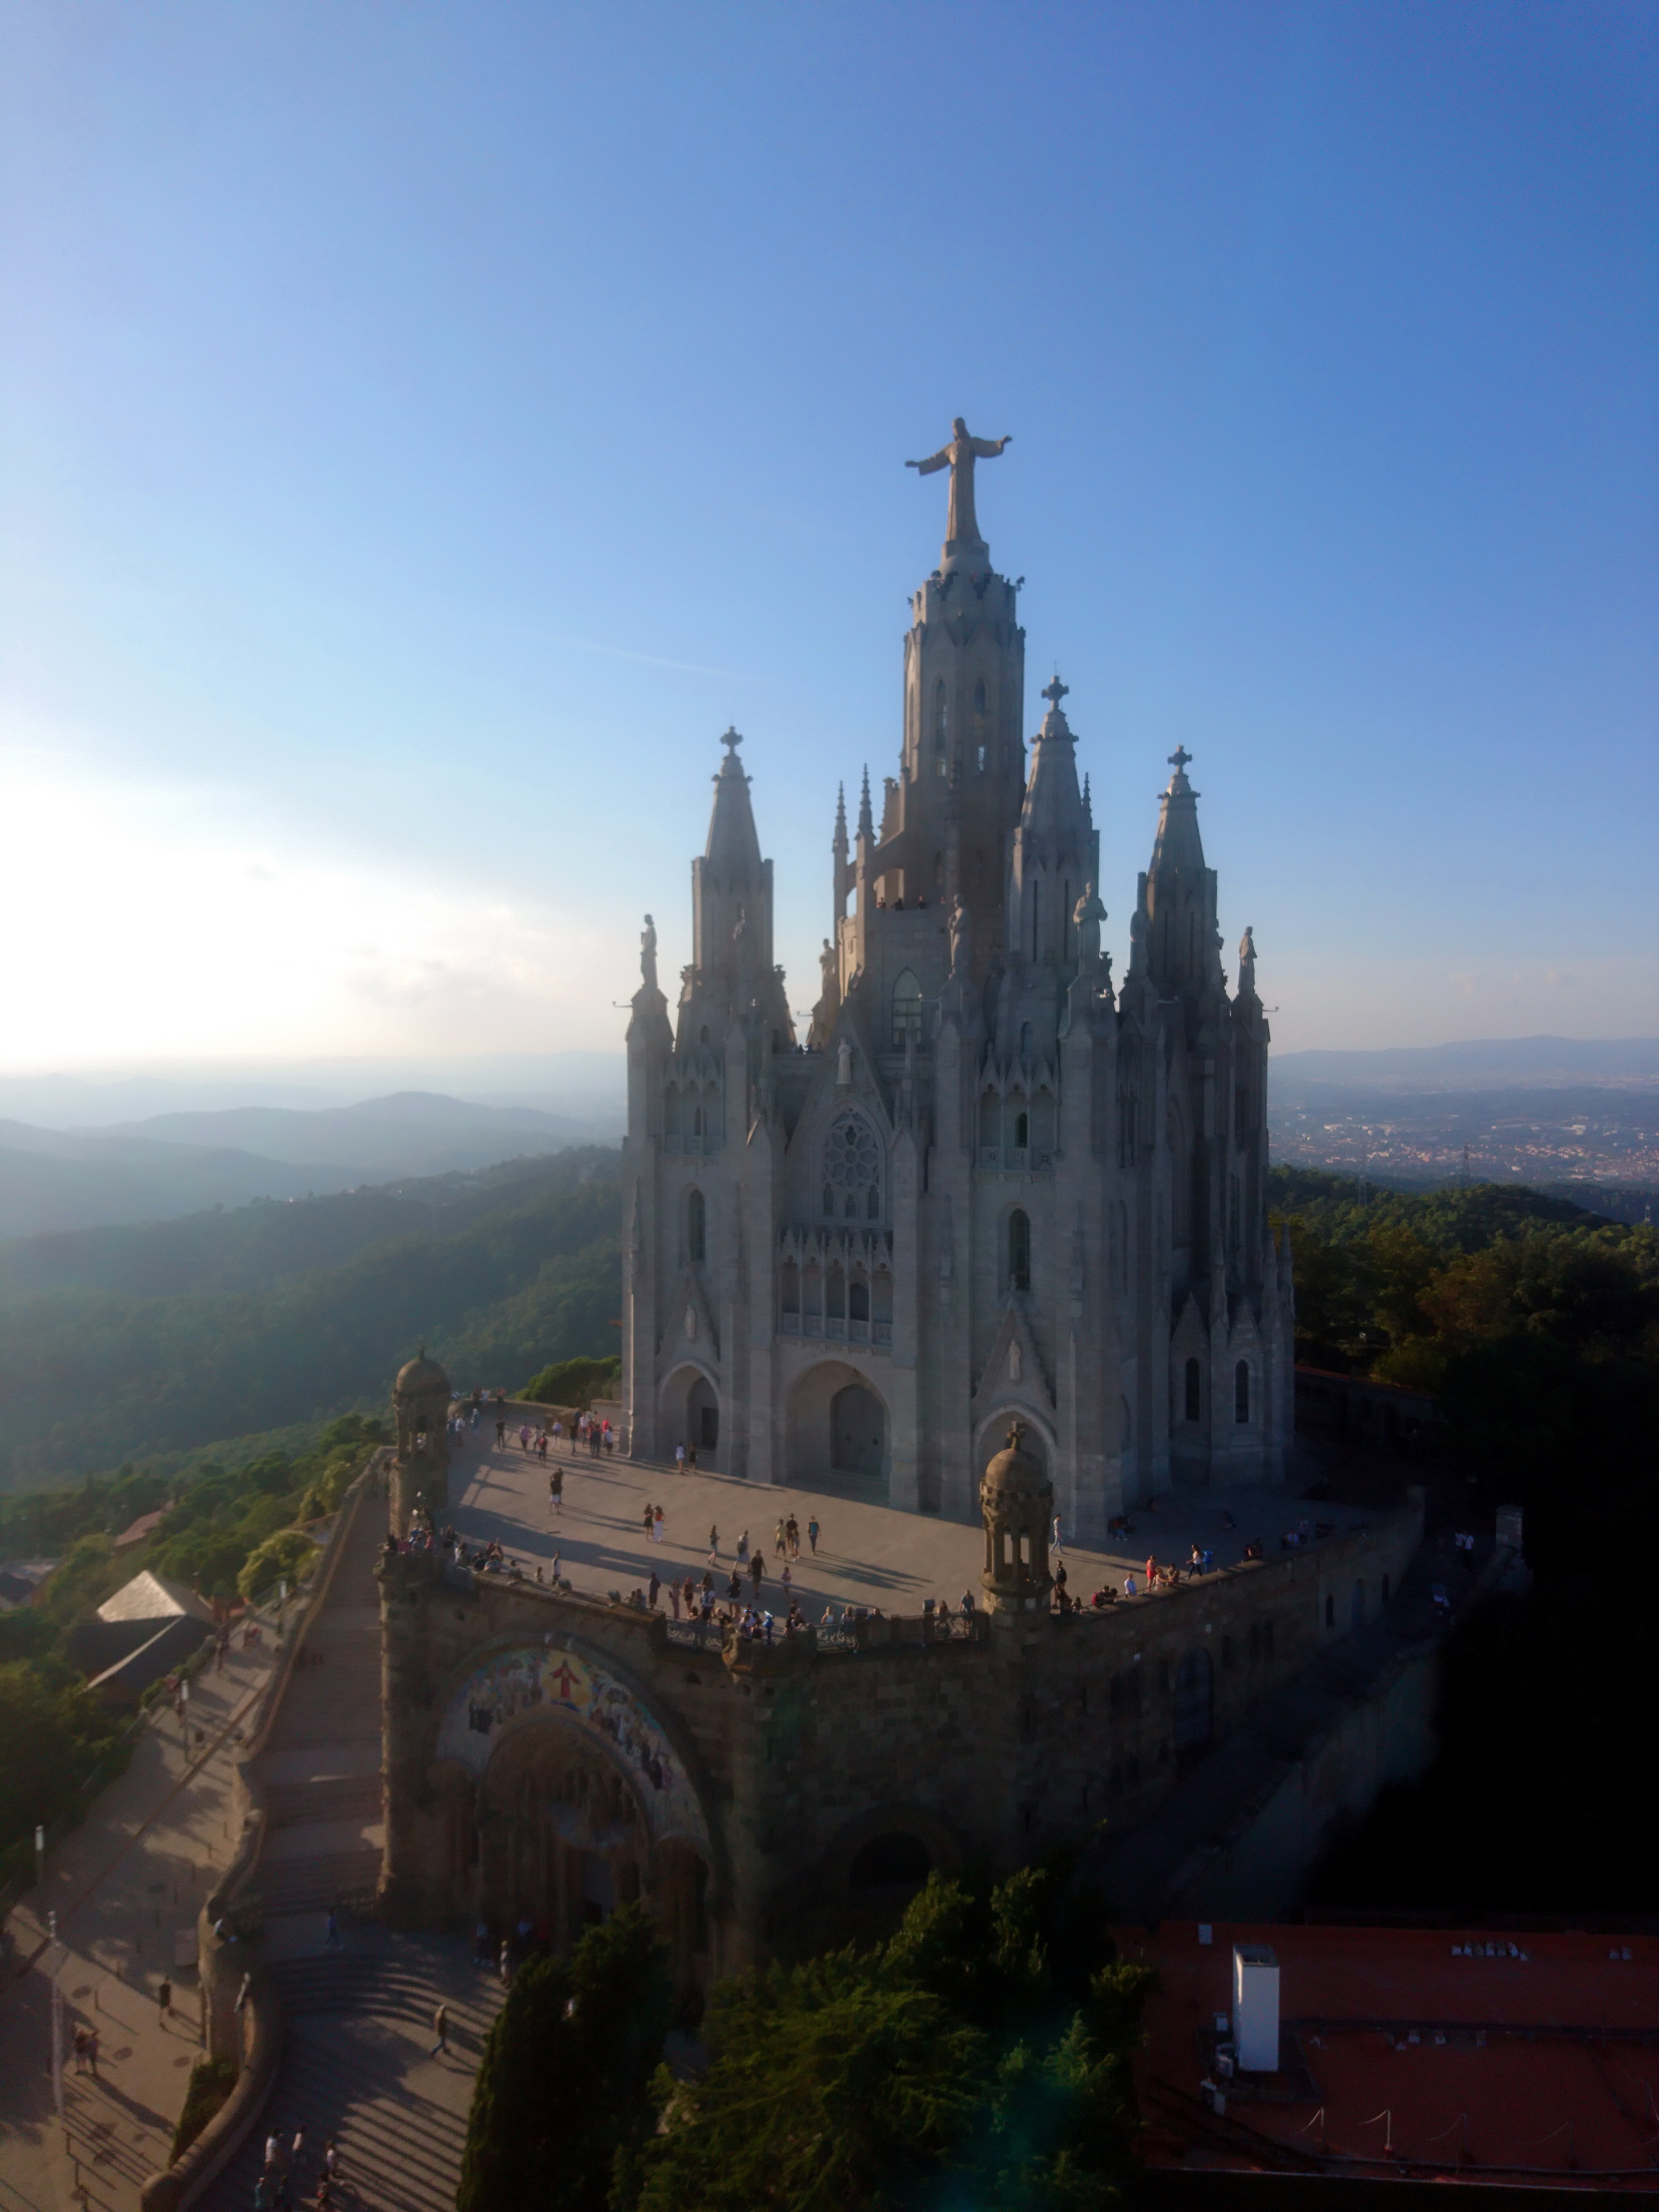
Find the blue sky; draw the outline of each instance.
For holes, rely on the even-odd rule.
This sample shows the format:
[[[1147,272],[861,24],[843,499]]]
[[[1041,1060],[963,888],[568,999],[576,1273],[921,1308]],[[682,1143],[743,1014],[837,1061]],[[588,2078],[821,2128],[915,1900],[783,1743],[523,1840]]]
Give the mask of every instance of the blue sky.
[[[113,1063],[142,1056],[561,1049],[614,1043],[647,906],[672,969],[689,955],[689,874],[726,722],[740,727],[796,1005],[813,988],[836,780],[893,766],[907,594],[937,562],[945,493],[902,466],[941,443],[954,412],[1012,446],[981,473],[980,515],[1000,567],[1024,579],[1030,699],[1057,664],[1102,823],[1109,938],[1121,959],[1170,750],[1188,745],[1229,940],[1253,923],[1280,1045],[1388,1045],[1472,1036],[1651,1034],[1659,1017],[1656,293],[1659,15],[1636,5],[738,6],[0,5],[0,774],[8,790],[6,1066]]]

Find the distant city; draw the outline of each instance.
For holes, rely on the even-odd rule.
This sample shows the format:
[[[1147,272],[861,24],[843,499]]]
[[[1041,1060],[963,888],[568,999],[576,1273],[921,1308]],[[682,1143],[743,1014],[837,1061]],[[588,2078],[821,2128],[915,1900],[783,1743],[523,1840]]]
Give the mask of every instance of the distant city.
[[[1557,1189],[1577,1183],[1595,1187],[1595,1203],[1626,1219],[1643,1218],[1650,1193],[1659,1194],[1659,1046],[1649,1040],[1594,1042],[1539,1038],[1383,1052],[1307,1052],[1281,1055],[1273,1062],[1269,1114],[1276,1164],[1371,1176],[1382,1182],[1419,1190],[1467,1180],[1520,1182]]]
[[[1471,1180],[1659,1186],[1659,1089],[1632,1085],[1626,1093],[1604,1088],[1552,1093],[1533,1090],[1431,1095],[1408,1099],[1365,1097],[1277,1111],[1271,1118],[1277,1164],[1370,1173],[1389,1181],[1419,1188],[1457,1180],[1466,1172]]]

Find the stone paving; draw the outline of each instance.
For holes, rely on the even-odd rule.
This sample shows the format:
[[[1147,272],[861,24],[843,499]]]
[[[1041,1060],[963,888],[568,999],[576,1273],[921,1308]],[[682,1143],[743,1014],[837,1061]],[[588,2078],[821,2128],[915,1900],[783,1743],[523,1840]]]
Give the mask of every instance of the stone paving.
[[[191,1686],[189,1751],[170,1711],[137,1736],[129,1771],[97,1796],[84,1823],[48,1856],[45,1884],[15,1907],[9,1923],[26,1969],[0,1991],[0,2212],[64,2212],[73,2204],[131,2212],[145,2179],[166,2165],[191,2066],[201,2051],[198,1990],[195,1967],[174,1964],[175,1935],[194,1932],[199,1907],[233,1847],[233,1760],[240,1747],[234,1737],[266,1681],[274,1656],[270,1630],[262,1649],[232,1654],[222,1674],[207,1668]],[[50,2065],[50,1974],[56,1959],[63,1996],[64,2118],[54,2112]],[[76,2075],[70,2047],[77,2024],[98,2030],[98,2078]],[[164,1974],[173,1984],[173,2014],[161,2014],[156,1990]],[[62,1950],[46,1947],[46,1913],[58,1911]]]
[[[793,1587],[809,1620],[817,1622],[828,1605],[878,1607],[889,1615],[917,1616],[929,1596],[956,1607],[967,1589],[979,1601],[984,1540],[979,1527],[897,1510],[849,1489],[767,1486],[711,1472],[683,1473],[655,1463],[565,1451],[562,1511],[550,1511],[547,1464],[520,1448],[518,1415],[498,1446],[492,1419],[483,1420],[452,1459],[448,1521],[472,1544],[496,1538],[528,1575],[558,1568],[580,1594],[601,1596],[647,1585],[653,1568],[663,1581],[701,1577],[709,1562],[711,1529],[719,1529],[718,1588],[722,1596],[742,1533],[763,1552],[763,1602],[780,1611],[782,1561],[775,1551],[775,1524],[793,1511],[802,1529],[801,1558],[790,1563]],[[1105,1582],[1118,1588],[1132,1569],[1140,1583],[1148,1555],[1185,1567],[1193,1542],[1212,1550],[1217,1566],[1237,1564],[1252,1537],[1276,1553],[1281,1534],[1315,1514],[1343,1530],[1367,1518],[1357,1508],[1306,1504],[1284,1492],[1248,1490],[1225,1494],[1175,1492],[1130,1516],[1133,1534],[1107,1550],[1064,1546],[1070,1593],[1086,1600]],[[647,1541],[641,1521],[646,1504],[662,1504],[665,1517],[661,1543]],[[822,1526],[817,1553],[812,1556],[805,1533],[814,1514]]]

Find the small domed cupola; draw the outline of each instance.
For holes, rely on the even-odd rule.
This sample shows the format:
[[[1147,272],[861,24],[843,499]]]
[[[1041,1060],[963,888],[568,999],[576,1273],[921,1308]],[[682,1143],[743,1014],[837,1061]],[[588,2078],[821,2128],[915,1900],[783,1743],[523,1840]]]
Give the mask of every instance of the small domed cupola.
[[[981,1484],[981,1504],[986,1535],[986,1565],[981,1579],[989,1610],[1021,1613],[1047,1611],[1053,1583],[1048,1566],[1049,1534],[1054,1506],[1053,1484],[1043,1463],[1024,1449],[1024,1425],[1017,1420],[1010,1427],[1006,1448],[989,1462]]]

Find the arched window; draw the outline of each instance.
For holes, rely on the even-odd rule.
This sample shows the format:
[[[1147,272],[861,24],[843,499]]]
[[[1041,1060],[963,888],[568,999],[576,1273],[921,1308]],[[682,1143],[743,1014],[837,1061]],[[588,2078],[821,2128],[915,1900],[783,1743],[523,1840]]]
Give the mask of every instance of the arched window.
[[[876,1137],[869,1124],[859,1115],[845,1115],[834,1124],[825,1142],[823,1170],[824,1213],[846,1219],[879,1219],[881,1210],[880,1156]]]
[[[1196,1358],[1190,1358],[1185,1364],[1185,1419],[1194,1424],[1200,1420],[1201,1413],[1201,1373],[1200,1363]]]
[[[868,1284],[864,1279],[855,1276],[848,1285],[848,1318],[855,1322],[867,1322],[870,1318],[870,1295]]]
[[[692,1262],[702,1262],[706,1256],[706,1208],[704,1196],[700,1190],[693,1188],[688,1195],[686,1218],[686,1237],[688,1257]]]
[[[1237,1424],[1247,1424],[1250,1418],[1250,1371],[1248,1361],[1241,1360],[1237,1364],[1235,1373],[1235,1419]]]
[[[1028,1216],[1022,1209],[1015,1209],[1008,1218],[1008,1273],[1010,1288],[1020,1291],[1029,1291],[1030,1277],[1030,1228]]]
[[[700,1146],[704,1130],[704,1115],[702,1108],[698,1106],[693,1109],[690,1133],[694,1144]]]
[[[1014,1130],[1014,1142],[1017,1149],[1026,1149],[1029,1146],[1029,1134],[1030,1124],[1028,1112],[1021,1111],[1015,1115]]]
[[[1213,1667],[1208,1651],[1200,1647],[1183,1653],[1177,1670],[1175,1686],[1174,1743],[1177,1756],[1194,1753],[1208,1745],[1213,1734]]]
[[[919,981],[911,969],[906,968],[900,975],[894,987],[891,1003],[892,1024],[892,1046],[895,1050],[903,1050],[913,1037],[920,1046],[921,1036],[923,994]]]

